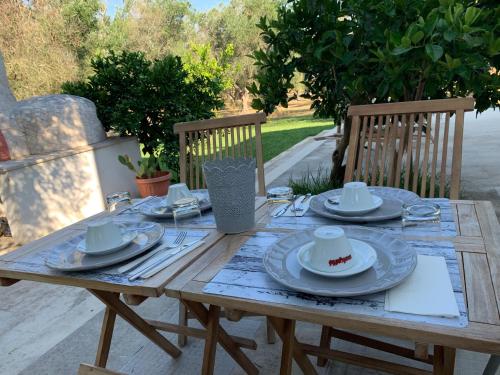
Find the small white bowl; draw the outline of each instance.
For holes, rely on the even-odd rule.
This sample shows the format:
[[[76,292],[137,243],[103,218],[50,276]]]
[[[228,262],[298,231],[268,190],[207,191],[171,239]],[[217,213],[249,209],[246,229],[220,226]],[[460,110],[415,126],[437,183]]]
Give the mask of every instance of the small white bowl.
[[[89,224],[87,230],[86,236],[77,246],[78,251],[90,255],[106,255],[122,249],[131,243],[137,236],[137,231],[127,231],[121,226],[110,221],[103,221]]]
[[[323,226],[316,229],[313,233],[314,245],[311,249],[311,263],[315,269],[321,270],[327,272],[333,268],[339,271],[347,269],[352,266],[352,250],[350,242],[347,239],[343,229],[337,226]]]
[[[364,272],[373,266],[377,259],[377,254],[373,247],[363,241],[352,239],[348,239],[352,248],[352,265],[350,268],[343,270],[333,270],[329,271],[319,270],[311,263],[311,250],[314,246],[314,242],[310,242],[302,246],[297,253],[297,261],[306,270],[315,274],[328,277],[337,278],[352,276]]]
[[[185,183],[176,183],[178,184],[171,185],[169,188],[166,200],[166,205],[170,207],[174,204],[173,203],[180,199],[185,198],[189,198],[193,197],[193,195]]]

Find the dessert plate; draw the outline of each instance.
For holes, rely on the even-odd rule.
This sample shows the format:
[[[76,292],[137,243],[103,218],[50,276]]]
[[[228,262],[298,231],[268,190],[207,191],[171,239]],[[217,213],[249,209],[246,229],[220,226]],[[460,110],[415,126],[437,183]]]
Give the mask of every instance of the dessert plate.
[[[337,214],[345,216],[360,216],[375,210],[380,207],[381,207],[384,201],[381,197],[371,194],[374,202],[371,207],[362,208],[355,209],[357,208],[348,209],[339,207],[341,206],[337,203],[333,203],[328,199],[324,201],[324,205],[326,209]]]
[[[164,219],[173,218],[172,207],[164,204],[160,204],[156,201],[144,206],[139,209],[139,212],[147,217],[158,219]],[[199,204],[201,212],[209,210],[212,206],[207,194],[199,193],[193,193],[193,195],[199,199]],[[164,200],[161,201],[164,202]]]
[[[377,259],[377,253],[373,248],[373,247],[366,243],[355,239],[349,239],[352,249],[352,260],[353,264],[350,268],[340,271],[335,271],[327,272],[316,269],[310,262],[311,256],[310,250],[314,247],[314,242],[307,243],[298,249],[297,256],[297,260],[300,265],[308,271],[321,276],[337,278],[350,276],[358,274],[367,270],[374,265]]]

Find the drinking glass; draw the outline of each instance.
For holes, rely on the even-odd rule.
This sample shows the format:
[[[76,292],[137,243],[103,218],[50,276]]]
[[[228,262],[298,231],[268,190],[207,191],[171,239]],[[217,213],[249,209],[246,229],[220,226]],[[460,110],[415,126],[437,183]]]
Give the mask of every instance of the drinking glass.
[[[196,197],[191,197],[187,198],[182,198],[174,202],[172,206],[172,209],[175,226],[177,227],[180,222],[188,218],[196,216],[201,217],[201,212],[198,200]]]
[[[114,192],[107,195],[106,196],[106,206],[108,211],[111,212],[115,210],[120,207],[127,206],[132,204],[131,196],[129,192]]]
[[[430,226],[432,227],[439,226],[441,219],[441,209],[439,205],[434,203],[426,202],[418,202],[420,203],[407,204],[403,204],[402,209],[402,222],[403,228],[413,226]]]
[[[285,187],[276,187],[272,188],[267,191],[267,212],[269,218],[281,216],[284,214],[284,208],[291,208],[291,212],[295,213],[294,200],[294,196],[292,188],[284,186]]]

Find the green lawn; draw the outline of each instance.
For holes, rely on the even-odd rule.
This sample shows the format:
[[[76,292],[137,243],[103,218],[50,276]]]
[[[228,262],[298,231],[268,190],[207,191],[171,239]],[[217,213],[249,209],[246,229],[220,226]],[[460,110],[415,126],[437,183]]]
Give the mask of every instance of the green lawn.
[[[268,161],[287,149],[306,138],[317,134],[324,130],[332,128],[333,124],[332,120],[324,119],[315,119],[311,116],[298,116],[279,119],[273,119],[262,125],[262,137],[264,161]]]

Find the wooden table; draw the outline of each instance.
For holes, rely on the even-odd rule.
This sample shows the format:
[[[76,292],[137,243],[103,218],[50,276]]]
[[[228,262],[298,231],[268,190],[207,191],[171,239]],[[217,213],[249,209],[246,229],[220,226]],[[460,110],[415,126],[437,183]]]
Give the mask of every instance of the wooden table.
[[[213,224],[195,228],[209,232],[203,245],[194,250],[149,279],[129,282],[126,275],[109,275],[107,269],[100,270],[90,273],[65,273],[53,271],[43,265],[43,257],[37,255],[44,251],[49,250],[55,246],[84,232],[87,222],[109,216],[109,213],[104,212],[90,218],[77,223],[24,246],[10,253],[0,257],[0,286],[10,286],[21,280],[25,280],[85,288],[106,305],[95,363],[98,367],[106,367],[115,321],[117,315],[121,317],[172,357],[178,357],[182,351],[158,332],[166,331],[198,337],[205,337],[203,330],[180,327],[176,325],[162,322],[147,320],[137,314],[129,305],[138,305],[148,298],[156,298],[164,295],[164,287],[200,256],[225,236],[216,231]],[[240,349],[243,348],[256,349],[255,341],[237,337],[227,336],[226,340],[232,352],[237,354],[243,363],[251,363]],[[138,221],[145,221],[144,217],[138,213],[127,217],[123,220]],[[256,197],[256,209],[260,208],[265,203],[265,199],[261,197]],[[172,221],[165,221],[164,226],[174,230]],[[111,216],[115,216],[125,209],[114,212]],[[33,264],[33,259],[40,258],[36,265]],[[122,294],[124,302],[119,298]],[[34,306],[26,306],[28,310]]]
[[[227,334],[219,324],[219,314],[221,307],[241,316],[248,314],[266,315],[283,341],[281,365],[281,374],[290,374],[292,358],[306,374],[316,373],[307,355],[325,359],[333,359],[398,374],[426,374],[430,372],[330,349],[329,340],[331,335],[346,335],[350,339],[357,339],[367,346],[375,346],[432,365],[434,374],[453,374],[455,349],[459,348],[486,353],[500,354],[500,227],[491,203],[482,201],[451,201],[457,228],[457,236],[438,239],[452,241],[456,249],[466,296],[469,324],[466,328],[456,328],[391,319],[374,318],[369,316],[330,312],[318,309],[268,303],[204,293],[203,289],[250,236],[246,234],[226,236],[212,246],[211,250],[205,252],[180,274],[165,285],[165,292],[168,296],[179,298],[208,331],[205,346],[203,365],[203,374],[212,374],[217,342],[227,349]],[[295,321],[304,321],[335,328],[325,330],[319,346],[302,343],[295,338]],[[415,341],[415,350],[403,349],[354,335],[346,331],[362,332]],[[236,358],[243,369],[252,374],[257,373],[257,368]],[[434,344],[433,356],[427,352],[427,344]],[[270,231],[283,231],[280,229],[266,229]],[[434,238],[423,238],[430,241]]]

